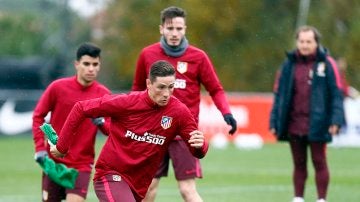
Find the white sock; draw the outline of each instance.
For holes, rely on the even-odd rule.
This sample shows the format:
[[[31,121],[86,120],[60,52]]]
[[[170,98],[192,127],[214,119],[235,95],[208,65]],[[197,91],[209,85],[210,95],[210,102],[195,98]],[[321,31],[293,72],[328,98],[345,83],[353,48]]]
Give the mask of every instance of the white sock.
[[[324,199],[319,199],[315,202],[326,202],[326,200]]]

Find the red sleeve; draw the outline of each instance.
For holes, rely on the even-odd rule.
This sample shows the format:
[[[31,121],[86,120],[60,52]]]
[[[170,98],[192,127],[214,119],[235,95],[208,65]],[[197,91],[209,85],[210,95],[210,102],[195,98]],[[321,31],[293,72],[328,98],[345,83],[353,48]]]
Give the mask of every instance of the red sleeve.
[[[121,99],[121,96],[107,95],[102,96],[104,97],[87,100],[77,102],[73,107],[69,114],[61,131],[57,145],[56,145],[59,152],[66,154],[76,134],[77,129],[80,125],[86,118],[105,117],[110,117],[114,114],[121,114],[122,106],[126,107],[125,104],[119,104],[116,99],[119,98]]]
[[[98,127],[98,128],[101,132],[102,133],[107,136],[109,136],[110,132],[110,124],[111,120],[110,117],[105,117],[105,121],[103,125],[99,126]],[[111,91],[106,87],[107,86],[101,85],[103,87],[104,91],[105,91],[103,95],[111,95]]]
[[[188,141],[190,138],[190,132],[197,130],[197,124],[190,111],[186,108],[185,110],[180,110],[178,111],[183,111],[180,116],[181,118],[179,122],[180,131],[180,135],[185,142],[190,151],[194,157],[199,158],[199,159],[204,157],[206,155],[209,146],[207,141],[205,138],[204,144],[202,148],[197,148],[191,147]]]
[[[53,89],[53,85],[50,85],[45,91],[40,98],[34,110],[32,127],[33,139],[35,146],[35,152],[46,150],[46,146],[47,144],[43,133],[40,129],[40,126],[45,122],[45,118],[47,114],[51,111],[53,107],[52,102],[53,104],[55,99],[55,95],[56,94],[52,93]]]
[[[79,126],[82,121],[86,118],[82,107],[80,103],[81,102],[77,102],[72,109],[66,120],[64,125],[59,136],[59,138],[56,146],[59,152],[66,154],[74,138],[72,137],[76,134],[75,132]]]
[[[145,56],[144,52],[142,52],[139,57],[137,63],[134,79],[132,89],[134,91],[141,91],[146,89],[146,81],[147,77],[145,61],[144,54]]]
[[[339,71],[339,68],[338,68],[336,63],[334,59],[332,57],[328,56],[327,55],[327,59],[328,59],[330,63],[332,68],[335,75],[336,83],[338,88],[342,90],[343,88],[341,78]]]
[[[349,83],[347,81],[346,77],[345,72],[341,72],[341,76],[342,84],[343,90],[342,88],[344,95],[344,96],[348,97],[350,96],[349,89]]]
[[[203,147],[199,149],[197,149],[193,147],[191,147],[190,151],[192,152],[193,156],[194,156],[200,159],[204,157],[206,154],[208,150],[209,145],[207,141],[205,140]]]
[[[214,68],[208,56],[204,53],[205,56],[203,62],[200,75],[201,82],[209,93],[212,98],[213,101],[216,106],[222,114],[222,115],[226,114],[231,113],[227,98],[224,90],[222,86]]]

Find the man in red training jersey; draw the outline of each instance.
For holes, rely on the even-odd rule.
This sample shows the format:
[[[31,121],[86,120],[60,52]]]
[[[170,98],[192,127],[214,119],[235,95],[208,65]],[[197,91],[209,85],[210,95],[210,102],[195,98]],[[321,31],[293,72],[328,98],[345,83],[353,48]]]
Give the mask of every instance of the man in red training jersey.
[[[185,36],[186,32],[186,14],[184,10],[178,7],[172,6],[164,9],[161,13],[160,31],[161,37],[160,41],[144,48],[140,54],[137,64],[132,90],[138,91],[146,89],[146,78],[150,69],[150,65],[155,61],[160,60],[166,60],[175,67],[177,72],[176,76],[174,96],[182,102],[189,108],[197,122],[199,118],[199,110],[201,90],[201,84],[208,91],[214,103],[223,116],[226,123],[231,126],[230,134],[234,134],[237,128],[237,124],[230,110],[224,90],[216,74],[215,69],[210,59],[204,51],[189,44]],[[145,198],[144,202],[154,202],[158,185],[161,177],[168,176],[169,160],[171,159],[181,195],[184,201],[199,202],[202,200],[196,189],[196,183],[195,178],[202,178],[202,172],[199,159],[194,158],[188,151],[179,135],[170,145],[169,149],[158,170]]]
[[[95,167],[96,171],[94,178],[94,188],[99,201],[140,201],[144,198],[148,188],[172,140],[178,135],[185,141],[186,146],[193,156],[200,158],[204,157],[208,149],[208,144],[204,137],[203,133],[197,130],[197,123],[189,109],[176,98],[172,96],[175,84],[175,69],[171,64],[165,61],[156,61],[151,67],[147,82],[147,90],[112,96],[105,96],[101,98],[78,102],[71,111],[60,134],[58,142],[51,150],[52,154],[59,156],[72,156],[69,146],[78,138],[74,133],[86,118],[103,117],[111,117],[110,134],[102,150]]]
[[[34,111],[33,118],[33,124],[32,128],[35,147],[35,159],[38,163],[48,154],[49,146],[46,141],[43,133],[39,127],[43,124],[48,113],[51,113],[50,123],[56,131],[60,132],[67,117],[72,108],[77,101],[100,97],[106,94],[110,94],[110,91],[103,85],[95,81],[100,70],[100,57],[101,49],[95,45],[90,43],[84,43],[78,48],[74,64],[76,71],[76,75],[71,77],[58,79],[51,83],[40,98]],[[81,123],[75,133],[77,138],[73,143],[70,148],[71,155],[69,155],[64,158],[57,158],[51,155],[48,156],[57,163],[65,164],[67,167],[76,169],[79,173],[75,185],[74,189],[68,189],[61,186],[50,180],[48,176],[43,173],[42,178],[42,201],[60,201],[65,198],[67,202],[75,202],[84,201],[86,198],[92,167],[94,161],[95,151],[94,147],[96,134],[98,129],[96,125],[100,126],[100,129],[105,130],[106,128],[103,124],[103,118],[100,117],[92,120],[88,119]]]

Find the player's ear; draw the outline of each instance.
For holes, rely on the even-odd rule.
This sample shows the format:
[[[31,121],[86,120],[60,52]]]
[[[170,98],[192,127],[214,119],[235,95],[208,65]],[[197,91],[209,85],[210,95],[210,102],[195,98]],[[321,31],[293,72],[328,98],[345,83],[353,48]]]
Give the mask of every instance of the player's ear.
[[[163,34],[163,26],[161,25],[159,25],[159,31],[162,36]]]
[[[146,79],[147,90],[148,89],[149,89],[151,85],[151,83],[150,79]]]
[[[74,62],[74,66],[77,71],[78,69],[79,64],[80,66],[80,61],[76,60]]]

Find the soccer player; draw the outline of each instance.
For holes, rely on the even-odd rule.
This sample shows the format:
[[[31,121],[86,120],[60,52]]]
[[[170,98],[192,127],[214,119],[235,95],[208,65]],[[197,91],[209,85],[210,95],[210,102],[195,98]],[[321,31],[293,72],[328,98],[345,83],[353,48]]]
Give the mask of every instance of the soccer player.
[[[320,34],[316,28],[311,26],[301,26],[296,33],[296,49],[288,53],[275,84],[274,100],[270,120],[271,132],[277,136],[278,140],[289,142],[294,167],[293,176],[294,195],[293,202],[304,202],[304,193],[306,180],[308,176],[307,161],[307,151],[310,150],[311,158],[315,172],[315,181],[318,198],[317,202],[325,202],[330,178],[327,162],[326,147],[326,143],[331,141],[333,136],[338,134],[340,126],[344,124],[344,120],[343,98],[340,75],[335,61],[320,44]]]
[[[67,116],[74,105],[77,101],[100,97],[106,94],[110,94],[110,91],[103,85],[95,81],[100,70],[100,57],[101,49],[95,45],[90,43],[84,43],[78,48],[74,64],[76,71],[76,75],[71,77],[58,79],[51,83],[40,98],[35,108],[33,116],[33,137],[35,145],[35,159],[38,163],[48,154],[49,146],[46,141],[43,133],[39,127],[43,124],[48,113],[51,113],[50,123],[56,131],[61,131]],[[57,163],[62,163],[70,168],[74,168],[80,172],[76,181],[74,189],[67,189],[50,180],[48,176],[43,173],[42,178],[42,201],[60,201],[66,198],[67,202],[80,201],[84,201],[86,198],[95,152],[94,148],[98,125],[102,131],[106,132],[107,126],[103,125],[103,118],[97,118],[95,116],[93,120],[88,119],[81,123],[77,130],[74,133],[77,139],[70,147],[71,154],[63,158],[57,158],[51,155],[48,156]]]
[[[188,108],[172,95],[175,84],[175,71],[173,66],[165,61],[157,61],[151,67],[147,82],[147,90],[112,96],[105,96],[101,98],[78,102],[71,111],[61,132],[57,145],[51,148],[52,154],[59,156],[72,156],[70,147],[78,138],[76,132],[85,118],[104,117],[111,117],[110,134],[102,150],[95,167],[96,171],[94,178],[94,188],[99,201],[140,201],[144,198],[148,188],[170,144],[177,134],[183,138],[186,147],[192,155],[198,158],[204,157],[208,149],[208,144],[204,137],[203,133],[197,130],[197,123]]]
[[[174,95],[189,108],[195,119],[198,123],[199,115],[200,95],[201,83],[209,93],[216,106],[222,114],[226,123],[231,126],[230,134],[235,133],[237,126],[236,121],[233,117],[230,110],[224,90],[217,76],[214,68],[209,58],[205,52],[189,44],[185,36],[186,30],[186,14],[183,9],[176,7],[167,7],[161,13],[161,20],[160,31],[161,37],[160,41],[143,49],[138,59],[135,76],[132,88],[135,91],[146,89],[146,79],[151,65],[154,61],[161,60],[165,60],[171,63],[176,69],[177,73],[176,75]],[[199,159],[194,158],[186,149],[184,141],[178,136],[175,140],[171,142],[169,149],[151,185],[144,202],[152,202],[155,200],[157,189],[161,177],[168,176],[169,160],[171,158],[181,195],[185,201],[202,201],[202,200],[196,189],[196,185],[195,178],[202,178],[202,172]]]

